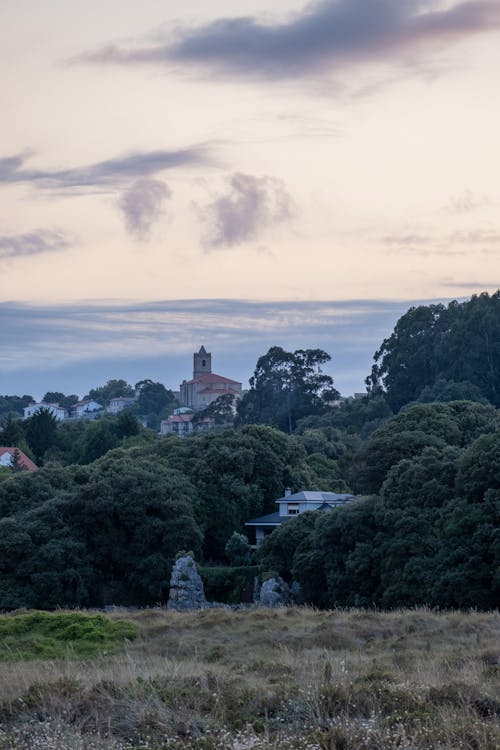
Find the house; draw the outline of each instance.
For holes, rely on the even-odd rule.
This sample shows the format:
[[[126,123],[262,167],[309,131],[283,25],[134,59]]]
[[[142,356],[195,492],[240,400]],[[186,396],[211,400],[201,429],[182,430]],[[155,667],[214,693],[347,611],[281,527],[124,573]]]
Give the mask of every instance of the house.
[[[180,386],[180,404],[196,411],[205,408],[220,396],[229,394],[238,398],[242,395],[242,383],[212,372],[212,356],[202,345],[199,352],[193,354],[193,378],[189,381],[184,380]]]
[[[349,493],[340,493],[304,490],[293,494],[290,489],[286,489],[284,496],[276,500],[278,511],[274,513],[252,519],[245,523],[252,535],[255,535],[255,542],[258,546],[265,537],[284,522],[304,512],[314,510],[321,510],[328,511],[336,507],[341,506],[353,499],[353,495]]]
[[[191,433],[193,429],[193,425],[192,421],[193,417],[193,413],[186,413],[182,414],[173,414],[166,419],[161,421],[160,426],[160,435],[174,434],[180,437],[185,437]]]
[[[76,403],[71,406],[71,413],[72,417],[77,418],[83,418],[91,416],[94,413],[103,408],[102,405],[95,401],[86,399],[88,400],[83,400]]]
[[[21,469],[32,472],[38,470],[38,466],[21,450],[15,447],[0,447],[0,467],[12,468],[15,464],[16,456],[17,453],[17,463]]]
[[[194,413],[186,408],[180,408],[175,410],[173,414],[166,419],[161,421],[160,426],[160,435],[176,434],[179,437],[184,437],[188,435],[194,430],[209,431],[215,426],[215,420],[210,417],[195,420]]]
[[[106,411],[112,414],[117,414],[123,411],[127,407],[133,404],[137,401],[137,397],[135,394],[134,396],[124,397],[116,397],[111,399]]]
[[[47,409],[59,422],[68,418],[68,410],[58,404],[54,404],[42,402],[37,403],[33,403],[26,407],[24,407],[24,420],[39,412],[42,409]]]

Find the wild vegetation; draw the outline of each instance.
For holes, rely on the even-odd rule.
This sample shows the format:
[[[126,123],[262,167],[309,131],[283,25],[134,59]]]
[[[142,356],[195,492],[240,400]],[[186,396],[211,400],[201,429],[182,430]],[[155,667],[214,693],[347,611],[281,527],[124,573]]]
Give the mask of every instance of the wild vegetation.
[[[245,531],[244,521],[273,510],[285,487],[354,492],[358,499],[333,513],[306,515],[289,521],[267,539],[257,557],[261,573],[279,572],[284,578],[301,582],[308,603],[321,607],[350,606],[394,607],[420,605],[490,609],[500,602],[500,425],[496,390],[500,377],[500,292],[445,306],[423,306],[409,310],[377,353],[366,397],[331,405],[338,395],[331,378],[320,371],[330,356],[321,350],[286,351],[276,346],[260,358],[235,418],[226,400],[208,407],[218,426],[212,434],[196,433],[184,440],[160,436],[141,425],[132,410],[113,418],[59,424],[45,411],[23,422],[7,416],[0,442],[28,449],[44,467],[35,474],[4,471],[0,476],[0,608],[123,605],[153,605],[166,600],[170,568],[179,549],[191,549],[205,570],[206,584],[232,602],[247,585],[246,574],[227,569],[252,564],[253,560],[232,561],[228,540]],[[138,384],[140,408],[162,410],[171,399],[164,387],[145,379]],[[125,381],[113,380],[87,394],[103,403],[130,388]]]
[[[138,636],[115,655],[102,653],[90,662],[66,658],[0,663],[0,746],[1,750],[311,750],[388,750],[405,748],[415,750],[498,750],[500,730],[498,614],[397,610],[387,614],[365,610],[321,611],[303,608],[270,610],[210,610],[181,614],[160,609],[110,614],[110,623],[118,624],[124,617],[138,629]]]

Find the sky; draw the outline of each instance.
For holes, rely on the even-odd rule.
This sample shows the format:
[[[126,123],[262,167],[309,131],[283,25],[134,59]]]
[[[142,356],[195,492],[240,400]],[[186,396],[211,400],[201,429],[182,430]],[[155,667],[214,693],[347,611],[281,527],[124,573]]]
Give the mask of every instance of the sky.
[[[344,395],[361,390],[375,351],[410,304],[463,298],[500,287],[500,99],[497,92],[500,63],[500,1],[496,0],[274,0],[210,1],[136,0],[7,0],[0,4],[0,52],[2,107],[0,150],[0,393],[84,392],[112,377],[159,379],[171,388],[190,375],[192,354],[202,343],[213,353],[214,369],[246,383],[258,358],[271,346],[323,348],[332,355],[330,373]]]

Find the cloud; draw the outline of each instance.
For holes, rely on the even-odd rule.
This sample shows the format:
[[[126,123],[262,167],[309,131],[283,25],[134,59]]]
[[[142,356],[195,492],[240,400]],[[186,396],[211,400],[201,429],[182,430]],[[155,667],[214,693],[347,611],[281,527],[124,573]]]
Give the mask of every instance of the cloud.
[[[473,193],[470,189],[466,189],[465,191],[450,198],[450,202],[447,208],[450,212],[459,214],[470,213],[491,203],[485,194],[479,196]]]
[[[207,250],[225,247],[230,247],[258,238],[262,230],[289,220],[293,214],[293,203],[281,180],[267,176],[257,177],[235,172],[228,180],[229,191],[219,196],[210,204],[199,211],[203,221],[207,223],[208,229],[203,239],[203,245]]]
[[[40,229],[29,233],[13,235],[0,236],[0,259],[19,257],[31,256],[53,251],[61,251],[70,247],[73,243],[62,231],[54,230]]]
[[[435,255],[461,255],[470,254],[478,245],[496,248],[500,243],[500,233],[494,228],[475,227],[470,229],[454,231],[446,234],[435,230],[427,233],[422,233],[418,231],[406,230],[379,237],[379,241],[386,245],[389,252],[405,253],[424,256]]]
[[[0,363],[3,393],[30,393],[37,397],[50,390],[84,394],[91,388],[113,377],[122,377],[132,384],[147,377],[163,382],[168,387],[177,389],[182,379],[190,376],[192,354],[203,343],[213,353],[214,369],[246,384],[259,357],[275,344],[290,350],[301,348],[322,348],[332,355],[331,372],[339,389],[345,394],[363,390],[363,380],[370,371],[373,353],[392,330],[397,320],[411,306],[437,300],[403,301],[370,300],[301,302],[297,301],[270,302],[222,299],[193,299],[149,302],[101,301],[45,305],[35,305],[10,302],[0,303],[1,330]]]
[[[222,18],[208,24],[192,28],[178,28],[158,45],[135,48],[121,48],[113,44],[93,53],[87,52],[78,60],[102,64],[126,64],[193,65],[204,71],[211,67],[220,73],[272,79],[292,79],[342,70],[356,63],[391,62],[398,59],[404,62],[421,55],[423,49],[448,47],[450,43],[477,33],[490,31],[500,27],[500,6],[497,0],[466,0],[443,7],[439,0],[320,0],[310,4],[284,22],[266,24],[251,16]]]
[[[152,226],[163,213],[166,200],[171,197],[172,193],[169,187],[162,181],[151,179],[138,179],[120,196],[119,206],[124,215],[128,231],[139,240],[146,241],[149,237]]]
[[[42,170],[25,168],[26,155],[18,155],[0,159],[0,184],[31,183],[38,187],[52,190],[110,188],[115,189],[139,177],[150,177],[164,170],[207,163],[209,159],[206,148],[202,146],[194,146],[190,148],[170,151],[162,150],[131,153],[79,167],[59,170]]]

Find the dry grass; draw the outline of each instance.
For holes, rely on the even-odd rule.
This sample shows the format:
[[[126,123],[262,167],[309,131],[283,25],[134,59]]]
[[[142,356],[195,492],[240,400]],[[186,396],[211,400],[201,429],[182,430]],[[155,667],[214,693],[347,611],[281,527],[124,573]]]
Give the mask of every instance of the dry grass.
[[[496,613],[435,613],[424,609],[383,613],[359,610],[323,612],[302,608],[271,610],[210,610],[180,614],[159,609],[127,612],[125,617],[138,625],[141,636],[119,653],[84,662],[65,660],[0,663],[0,750],[117,750],[151,748],[157,750],[285,750],[390,750],[395,747],[416,750],[500,750],[500,688],[500,616]],[[124,618],[123,611],[109,615],[115,619]]]

